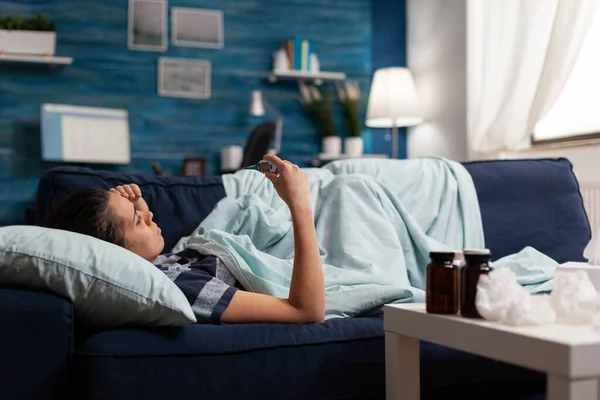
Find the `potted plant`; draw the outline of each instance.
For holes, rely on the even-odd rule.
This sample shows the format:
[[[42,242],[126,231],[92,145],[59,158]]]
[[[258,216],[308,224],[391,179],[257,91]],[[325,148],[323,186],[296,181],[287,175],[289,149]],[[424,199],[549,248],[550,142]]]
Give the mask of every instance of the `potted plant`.
[[[364,144],[361,135],[362,129],[362,125],[360,121],[360,90],[357,82],[346,82],[337,88],[339,101],[341,103],[347,128],[347,136],[345,139],[345,152],[350,156],[355,157],[359,157],[363,154]]]
[[[323,95],[316,86],[308,86],[302,82],[299,82],[300,92],[300,101],[308,112],[309,116],[320,132],[322,137],[322,153],[329,155],[339,155],[341,152],[341,139],[337,134],[332,120],[331,111],[331,101],[328,95]]]
[[[36,17],[28,18],[22,18],[21,16],[11,17],[13,16],[0,17],[0,53],[13,53],[43,55],[50,56],[54,55],[56,40],[56,33],[54,24],[41,14]]]

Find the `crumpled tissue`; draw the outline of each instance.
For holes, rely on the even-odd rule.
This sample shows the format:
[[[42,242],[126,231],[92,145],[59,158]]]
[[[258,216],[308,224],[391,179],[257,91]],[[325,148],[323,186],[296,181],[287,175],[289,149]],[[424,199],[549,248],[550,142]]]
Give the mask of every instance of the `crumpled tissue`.
[[[581,270],[569,272],[555,272],[555,286],[550,296],[552,305],[557,315],[557,323],[580,325],[591,324],[598,309],[599,302],[597,292],[587,273]]]
[[[598,293],[585,271],[556,272],[554,289],[550,295],[532,295],[524,287],[517,283],[517,276],[509,268],[499,268],[491,271],[486,275],[481,275],[477,284],[476,307],[481,316],[487,320],[493,321],[515,326],[535,326],[549,324],[555,322],[565,324],[591,324],[597,321],[600,325],[600,314],[596,317],[600,304]]]
[[[547,295],[532,296],[526,289],[517,282],[517,278],[513,271],[507,268],[498,268],[485,275],[481,275],[478,281],[476,299],[476,308],[482,317],[489,320],[517,326],[540,325],[554,322],[557,318]]]

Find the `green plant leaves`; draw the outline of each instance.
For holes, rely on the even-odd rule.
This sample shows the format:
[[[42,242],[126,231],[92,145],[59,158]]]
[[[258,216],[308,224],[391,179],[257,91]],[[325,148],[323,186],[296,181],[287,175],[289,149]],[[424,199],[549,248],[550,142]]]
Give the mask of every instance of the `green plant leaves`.
[[[48,20],[46,16],[40,14],[35,17],[24,18],[20,15],[14,16],[10,16],[0,17],[0,29],[9,30],[19,30],[42,31],[55,31],[55,25]]]

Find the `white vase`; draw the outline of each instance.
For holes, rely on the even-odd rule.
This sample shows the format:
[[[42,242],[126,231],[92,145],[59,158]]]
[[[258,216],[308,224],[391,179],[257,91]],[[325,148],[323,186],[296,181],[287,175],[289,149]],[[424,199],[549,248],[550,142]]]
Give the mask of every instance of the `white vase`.
[[[46,55],[51,56],[55,54],[56,32],[29,31],[25,30],[0,30],[0,52],[25,54]]]
[[[241,146],[234,145],[230,146],[224,147],[221,150],[221,171],[233,171],[238,170],[241,166],[243,158],[243,149]]]
[[[337,155],[341,154],[341,149],[342,145],[341,138],[337,136],[329,136],[322,139],[322,153],[330,155]]]
[[[345,153],[349,156],[354,157],[358,157],[362,156],[363,152],[363,141],[362,137],[347,137],[345,140]]]
[[[273,70],[276,72],[284,72],[290,70],[289,60],[286,52],[283,48],[273,53]]]
[[[315,74],[320,72],[320,63],[318,57],[316,53],[312,53],[310,56],[310,64],[309,62],[310,68],[310,72]]]

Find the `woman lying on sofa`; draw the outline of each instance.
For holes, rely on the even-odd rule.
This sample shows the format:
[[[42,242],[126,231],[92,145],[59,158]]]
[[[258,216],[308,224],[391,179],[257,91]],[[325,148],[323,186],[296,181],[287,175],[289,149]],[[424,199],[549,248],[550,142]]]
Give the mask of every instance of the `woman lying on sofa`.
[[[194,250],[188,249],[176,254],[162,254],[164,243],[160,228],[152,221],[153,215],[143,197],[139,187],[135,184],[119,186],[108,191],[100,189],[87,189],[73,194],[49,214],[46,224],[49,228],[61,229],[88,235],[119,245],[152,262],[176,283],[190,301],[198,322],[229,323],[261,322],[310,323],[323,321],[325,312],[324,278],[317,237],[314,225],[309,194],[309,178],[298,166],[272,155],[264,157],[278,168],[278,173],[267,173],[266,177],[272,182],[278,194],[290,209],[294,231],[294,263],[288,299],[244,291],[217,257],[202,255]]]

